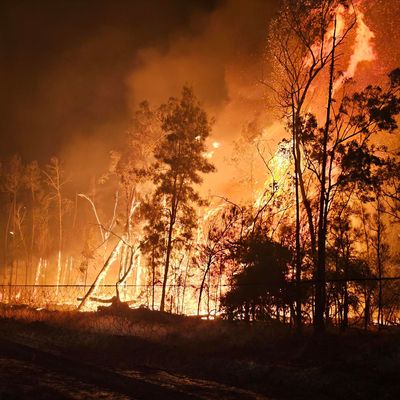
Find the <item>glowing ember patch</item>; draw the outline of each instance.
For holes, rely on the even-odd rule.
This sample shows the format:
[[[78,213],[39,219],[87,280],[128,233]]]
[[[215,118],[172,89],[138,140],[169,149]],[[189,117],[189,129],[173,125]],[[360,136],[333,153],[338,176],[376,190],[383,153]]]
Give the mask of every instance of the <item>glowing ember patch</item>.
[[[212,147],[213,145],[213,148],[217,149],[221,147],[221,144],[218,142],[213,142]]]

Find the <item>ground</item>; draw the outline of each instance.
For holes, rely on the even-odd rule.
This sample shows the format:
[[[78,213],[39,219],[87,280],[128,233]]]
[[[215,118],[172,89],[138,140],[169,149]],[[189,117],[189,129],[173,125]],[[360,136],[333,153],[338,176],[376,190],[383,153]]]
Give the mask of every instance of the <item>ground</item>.
[[[323,337],[315,337],[306,330],[301,337],[295,335],[286,327],[263,324],[233,324],[226,321],[206,321],[139,310],[117,315],[107,313],[41,312],[25,309],[12,310],[1,308],[0,317],[0,399],[308,399],[397,399],[400,392],[400,332],[393,330],[377,333],[353,329],[345,334],[329,333]]]

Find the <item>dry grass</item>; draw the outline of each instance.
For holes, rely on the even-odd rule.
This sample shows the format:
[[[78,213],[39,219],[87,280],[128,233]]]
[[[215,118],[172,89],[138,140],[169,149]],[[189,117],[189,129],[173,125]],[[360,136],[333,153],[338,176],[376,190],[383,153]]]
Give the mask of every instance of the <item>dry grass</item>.
[[[182,343],[210,344],[214,343],[220,345],[222,340],[225,345],[232,345],[240,347],[244,347],[252,343],[257,343],[260,336],[264,340],[269,337],[275,337],[278,333],[286,336],[289,332],[288,328],[277,325],[265,324],[260,323],[253,325],[242,323],[233,324],[223,320],[202,320],[198,318],[175,315],[142,309],[131,309],[118,312],[90,312],[38,310],[25,306],[16,306],[0,305],[0,318],[11,319],[27,322],[43,322],[53,327],[66,328],[79,331],[93,332],[112,335],[127,336],[133,336],[155,342]]]
[[[400,331],[393,329],[380,333],[351,330],[344,334],[329,334],[324,337],[315,337],[306,331],[304,337],[295,337],[287,327],[277,325],[233,323],[219,320],[209,321],[140,309],[111,312],[39,311],[25,307],[1,306],[0,316],[3,320],[3,331],[10,335],[23,333],[25,338],[33,342],[54,344],[68,352],[75,351],[79,356],[84,353],[93,358],[104,357],[109,362],[143,365],[175,371],[192,376],[214,380],[260,392],[272,397],[311,400],[346,398],[357,399],[397,399],[400,388],[398,373],[400,366]]]

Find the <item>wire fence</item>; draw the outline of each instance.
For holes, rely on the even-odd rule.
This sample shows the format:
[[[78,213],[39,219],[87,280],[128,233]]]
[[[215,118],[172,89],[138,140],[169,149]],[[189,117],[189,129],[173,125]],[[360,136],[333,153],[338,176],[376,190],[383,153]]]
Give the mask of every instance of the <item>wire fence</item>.
[[[92,286],[85,284],[41,284],[37,285],[29,284],[0,284],[0,303],[19,306],[24,305],[36,308],[55,310],[76,310]],[[152,284],[126,284],[118,286],[119,299],[133,307],[139,307],[143,306],[152,309],[158,309],[162,292],[162,283]],[[197,314],[197,302],[199,287],[193,285],[173,284],[166,284],[166,311],[182,314]],[[83,311],[97,310],[98,306],[106,306],[111,304],[117,295],[117,284],[99,284],[89,298]],[[210,288],[206,287],[203,295],[212,298],[214,312],[219,301],[218,294],[223,286],[226,290],[228,285],[210,285]],[[209,310],[209,305],[202,304],[201,312],[204,313]]]
[[[379,278],[371,277],[350,279],[340,278],[326,280],[327,305],[331,309],[330,313],[332,318],[337,318],[342,311],[345,295],[351,311],[352,318],[361,320],[366,312],[367,306],[371,320],[376,319],[378,307],[382,310],[383,320],[388,324],[400,324],[400,276]],[[26,305],[40,309],[76,310],[91,286],[86,284],[65,284],[61,285],[49,284],[34,285],[30,284],[0,284],[0,303],[5,303],[11,305]],[[202,314],[221,312],[221,296],[233,286],[221,283],[217,285],[205,284],[203,295],[199,302],[200,287],[195,285],[173,284],[167,284],[166,311],[182,314],[196,314],[200,302],[200,310]],[[154,285],[146,284],[127,284],[119,287],[120,300],[126,302],[133,307],[143,306],[154,309],[158,308],[162,290],[162,284],[158,283]],[[87,310],[97,310],[98,306],[110,305],[116,294],[116,284],[103,284],[98,286],[89,299]],[[305,279],[300,282],[300,287],[306,293],[303,308],[311,314],[315,287],[319,282],[314,279]],[[260,291],[260,287],[267,291],[272,283],[254,282],[236,284],[236,289],[243,290],[251,294],[253,286],[256,293]],[[289,281],[282,289],[294,290],[299,285],[294,281]]]

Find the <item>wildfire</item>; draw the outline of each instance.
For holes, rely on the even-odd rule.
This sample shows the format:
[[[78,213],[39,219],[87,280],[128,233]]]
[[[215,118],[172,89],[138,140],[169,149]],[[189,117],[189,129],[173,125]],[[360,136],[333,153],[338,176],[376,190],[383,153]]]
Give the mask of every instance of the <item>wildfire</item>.
[[[356,10],[357,19],[356,20],[356,27],[355,38],[353,46],[353,49],[347,69],[340,78],[337,79],[334,85],[334,92],[338,90],[346,80],[353,78],[355,75],[358,67],[360,63],[374,61],[376,57],[373,40],[375,36],[374,32],[369,28],[365,21],[365,16],[362,11]],[[343,12],[338,14],[338,20],[343,21],[344,17]]]
[[[207,205],[194,191],[188,191],[182,198],[185,206],[177,214],[178,203],[170,205],[170,198],[176,198],[184,192],[190,164],[185,164],[177,170],[184,177],[180,179],[168,174],[163,185],[159,185],[154,201],[147,203],[148,196],[161,179],[154,171],[162,170],[157,163],[147,169],[147,160],[138,169],[135,157],[140,153],[158,160],[164,159],[169,171],[182,157],[182,151],[168,157],[161,151],[156,155],[153,150],[159,140],[158,136],[145,150],[127,152],[127,162],[121,168],[120,175],[103,191],[116,190],[114,209],[106,204],[110,192],[99,200],[94,186],[92,196],[76,193],[76,198],[85,198],[90,204],[89,212],[78,209],[77,200],[75,206],[69,193],[64,196],[63,170],[58,162],[46,173],[47,181],[40,182],[43,171],[38,167],[38,187],[42,185],[40,191],[32,184],[31,193],[20,183],[9,190],[9,198],[14,199],[10,206],[7,225],[4,230],[5,242],[9,249],[6,259],[14,258],[4,276],[4,293],[0,293],[0,298],[6,298],[6,284],[9,284],[8,302],[13,298],[12,287],[25,279],[25,286],[33,286],[29,297],[20,290],[14,292],[14,298],[42,305],[49,304],[79,306],[79,311],[96,310],[99,303],[111,303],[115,298],[130,304],[151,306],[156,310],[159,303],[161,287],[167,295],[165,300],[170,312],[193,314],[199,311],[210,315],[210,307],[217,307],[221,294],[222,282],[230,281],[228,275],[223,275],[223,261],[218,266],[210,256],[210,244],[213,234],[231,217],[230,213],[238,215],[240,207],[231,207],[224,203]],[[339,61],[337,66],[332,60],[332,78],[339,69],[339,63],[345,63],[344,71],[334,82],[334,92],[341,88],[345,81],[354,77],[361,63],[375,61],[374,34],[357,2],[353,7],[337,7],[334,27],[331,19],[324,37],[301,53],[301,65],[315,63],[317,70],[320,62],[321,72],[317,79],[325,80],[331,54],[335,54]],[[265,167],[263,178],[258,181],[256,194],[243,206],[244,214],[249,210],[258,216],[242,217],[245,232],[250,232],[257,222],[278,226],[284,213],[293,221],[295,216],[294,187],[300,174],[294,172],[291,141],[284,140],[278,144],[268,159],[259,151]],[[221,148],[229,147],[227,143],[209,139],[200,128],[190,134],[191,144],[184,149],[190,155],[190,149],[201,149],[189,160],[213,159]],[[349,20],[355,22],[353,41],[342,54],[331,49],[345,35]],[[258,125],[250,133],[257,132],[246,143],[257,143],[259,135],[282,136],[282,132],[260,130]],[[35,205],[26,220],[15,211],[22,201]],[[202,173],[214,170],[210,162],[193,174],[193,187],[200,184]],[[311,106],[306,100],[301,111],[293,119],[293,137],[300,143],[294,126]],[[304,169],[306,177],[308,165],[304,160],[308,150],[304,146],[300,152],[300,170]],[[309,179],[310,185],[298,196],[313,195],[315,181]],[[79,239],[72,237],[84,224],[91,225],[87,234],[76,235]],[[322,87],[317,80],[311,83],[308,97]],[[199,284],[208,290],[207,305],[199,290]],[[25,265],[12,253],[17,249],[26,258]],[[51,232],[55,231],[58,227],[57,244],[52,243]],[[166,234],[165,222],[170,215],[170,235]],[[147,204],[151,205],[151,212],[154,217],[149,217],[144,209]],[[68,286],[78,288],[72,294],[63,289]],[[138,134],[137,147],[144,141],[143,135]],[[111,222],[104,225],[99,221],[110,217]],[[149,250],[142,244],[150,241],[153,247]],[[25,190],[23,197],[17,199],[18,190]],[[29,252],[35,254],[36,249],[40,257],[28,257]],[[326,105],[313,101],[314,108]],[[297,201],[298,215],[304,212]],[[148,235],[146,228],[158,228]],[[174,245],[165,250],[167,240]],[[175,148],[167,143],[161,149]],[[285,123],[277,122],[282,131]],[[53,184],[53,189],[48,192],[49,182]],[[30,268],[30,276],[22,270]],[[146,184],[151,189],[141,191]],[[339,57],[346,53],[345,62]],[[188,132],[184,126],[179,132]],[[68,253],[74,247],[73,257]],[[99,201],[99,214],[95,208]],[[71,224],[66,218],[72,215]],[[53,298],[46,298],[51,291]],[[176,131],[174,126],[167,131]],[[157,121],[152,123],[159,129]],[[117,174],[115,165],[112,173]],[[322,60],[315,61],[315,55]],[[82,239],[85,243],[75,243]],[[162,280],[163,270],[166,278]],[[36,215],[40,210],[43,215]]]
[[[257,192],[254,204],[255,208],[260,208],[264,206],[272,194],[282,188],[282,183],[286,177],[291,164],[291,143],[287,141],[281,141],[277,147],[276,151],[268,162],[269,174],[263,185],[262,189]]]

